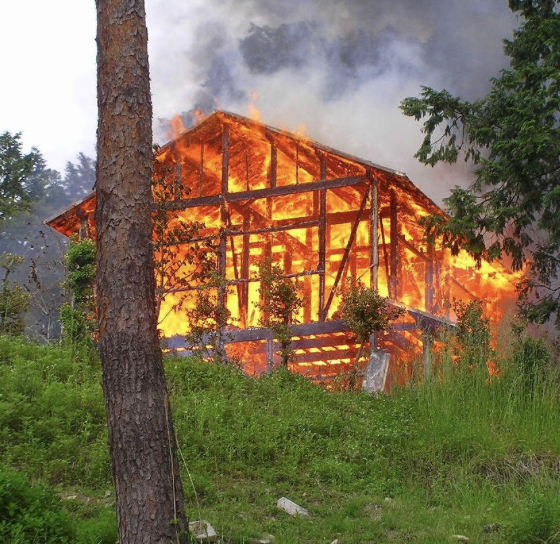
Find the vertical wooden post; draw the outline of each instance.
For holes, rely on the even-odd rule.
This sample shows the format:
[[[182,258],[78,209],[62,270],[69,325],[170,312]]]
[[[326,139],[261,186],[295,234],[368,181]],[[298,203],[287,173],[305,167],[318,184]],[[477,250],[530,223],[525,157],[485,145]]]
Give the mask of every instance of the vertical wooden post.
[[[319,311],[319,321],[325,321],[326,317],[324,310],[325,304],[326,267],[326,234],[327,196],[326,189],[321,189],[320,192],[319,217],[319,242],[318,269],[320,273]],[[324,158],[321,154],[320,161],[321,179],[325,179],[326,175],[326,163]]]
[[[224,196],[228,194],[229,190],[228,178],[229,176],[229,126],[225,124],[222,136],[222,195]]]
[[[296,184],[299,184],[299,142],[296,142],[296,162],[295,160],[296,166],[295,174],[296,176]]]
[[[227,236],[226,232],[227,222],[227,214],[225,198],[229,191],[229,185],[228,181],[229,171],[229,128],[226,124],[222,136],[222,201],[220,209],[220,216],[221,220],[218,271],[221,281],[218,291],[218,303],[222,309],[227,308],[227,288],[226,284],[227,268]],[[220,330],[218,345],[221,357],[225,358],[224,331]]]
[[[181,192],[182,186],[182,163],[178,160],[175,167],[174,191],[174,200],[180,200],[182,195],[181,196],[182,190]]]
[[[244,281],[249,279],[250,240],[250,235],[244,233],[243,238],[242,256],[241,269],[241,277]],[[243,328],[248,328],[249,304],[249,282],[245,281],[242,285],[242,312],[241,319]],[[250,229],[250,218],[248,214],[243,216],[243,231],[247,233]]]
[[[397,259],[398,239],[398,216],[397,201],[395,192],[392,188],[390,199],[390,234],[391,254],[389,286],[389,293],[392,298],[396,300],[398,299],[398,275],[397,267],[398,263]]]
[[[378,286],[379,251],[378,242],[378,180],[373,176],[371,176],[370,198],[371,202],[370,223],[370,279],[371,287],[377,290]]]
[[[427,254],[428,260],[426,264],[425,286],[426,290],[425,295],[426,304],[425,304],[427,312],[432,312],[434,307],[434,245],[428,242]]]
[[[204,170],[204,143],[201,138],[200,143],[200,157],[199,180],[199,197],[203,197],[203,192]]]
[[[303,292],[306,303],[304,307],[304,314],[303,318],[305,323],[309,323],[312,319],[311,312],[313,302],[312,295],[312,276],[305,276],[303,279],[304,285]],[[311,249],[313,242],[313,232],[311,228],[306,228],[306,246]],[[314,210],[315,213],[315,207]]]
[[[277,148],[273,141],[271,143],[271,150],[270,173],[270,187],[276,187],[277,183]]]

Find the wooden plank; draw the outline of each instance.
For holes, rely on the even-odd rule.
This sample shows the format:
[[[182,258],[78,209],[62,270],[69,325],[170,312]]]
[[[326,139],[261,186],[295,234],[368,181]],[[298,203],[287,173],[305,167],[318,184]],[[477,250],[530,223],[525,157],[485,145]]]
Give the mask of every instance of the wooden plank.
[[[390,219],[390,230],[391,236],[390,240],[391,248],[390,274],[389,279],[389,286],[390,284],[389,294],[393,299],[398,299],[398,267],[397,255],[398,245],[398,215],[396,193],[392,188],[390,199],[390,208],[391,212]]]
[[[229,191],[229,182],[228,184],[229,176],[229,126],[225,125],[223,132],[222,139],[222,194],[227,194]]]
[[[270,188],[276,187],[277,181],[277,148],[274,142],[271,142],[271,151],[270,174]]]
[[[399,234],[397,234],[397,238],[400,243],[401,243],[413,253],[417,256],[419,257],[426,262],[430,262],[430,258],[424,253],[414,246],[411,242],[407,241],[405,237]]]
[[[376,177],[372,175],[370,193],[371,197],[370,220],[370,280],[372,288],[378,289],[379,250],[378,229],[378,181]]]
[[[352,246],[354,242],[361,219],[363,213],[368,199],[368,193],[366,193],[363,199],[355,222],[353,226],[339,266],[335,280],[324,309],[324,317],[327,316],[341,278],[348,260]]]
[[[313,191],[322,191],[328,189],[362,184],[367,182],[366,176],[355,176],[353,177],[341,178],[329,180],[325,180],[297,185],[289,185],[263,189],[258,189],[246,192],[230,193],[225,198],[230,202],[234,202],[246,200],[298,194]]]
[[[225,195],[216,195],[172,201],[165,203],[165,208],[171,210],[178,210],[191,208],[201,206],[221,204],[223,200],[230,202],[238,202],[246,200],[266,198],[271,197],[293,195],[307,192],[322,191],[328,189],[363,184],[367,182],[366,176],[352,176],[354,177],[341,178],[294,185],[290,185],[232,193]]]
[[[381,219],[380,224],[382,240],[384,257],[384,262],[387,282],[389,294],[390,297],[391,295],[390,273],[389,264],[389,258],[386,240],[383,219]]]
[[[248,234],[244,234],[243,238],[241,272],[241,279],[248,280],[249,278],[250,238]],[[247,328],[248,322],[249,287],[248,282],[242,284],[242,308],[241,321],[243,326]],[[250,217],[247,215],[243,215],[243,231],[250,231]]]
[[[204,177],[204,143],[201,138],[200,143],[200,149],[201,153],[200,153],[199,176],[199,198],[202,198],[203,187]]]
[[[235,236],[251,234],[267,234],[287,231],[295,229],[305,229],[319,226],[320,222],[316,220],[308,221],[300,223],[295,223],[259,228],[248,231],[230,230],[226,231],[228,236]]]
[[[428,243],[428,253],[426,269],[425,280],[425,290],[426,310],[429,312],[433,311],[434,305],[434,296],[435,292],[434,287],[434,249],[433,245]]]
[[[326,215],[327,195],[326,190],[322,190],[320,194],[320,220],[318,237],[319,235],[318,260],[318,268],[320,272],[319,301],[319,320],[324,322],[326,317],[324,312],[325,302],[326,270]]]

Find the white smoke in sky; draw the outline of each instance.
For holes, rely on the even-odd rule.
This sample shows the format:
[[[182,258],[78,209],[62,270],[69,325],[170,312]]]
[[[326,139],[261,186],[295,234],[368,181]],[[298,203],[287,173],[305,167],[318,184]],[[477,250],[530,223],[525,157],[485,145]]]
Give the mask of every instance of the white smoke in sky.
[[[485,94],[489,87],[488,80],[507,64],[502,52],[502,39],[509,36],[518,23],[503,0],[192,0],[147,0],[150,53],[155,118],[166,120],[180,113],[187,124],[192,123],[195,107],[209,113],[217,108],[247,115],[251,102],[262,111],[262,122],[289,130],[305,126],[307,135],[325,144],[406,173],[430,196],[439,203],[452,185],[468,183],[470,177],[467,165],[442,166],[432,169],[420,165],[413,156],[421,141],[420,124],[403,116],[398,107],[404,97],[418,95],[421,85],[444,88],[467,99],[474,99]],[[156,123],[156,141],[166,142],[165,122]]]

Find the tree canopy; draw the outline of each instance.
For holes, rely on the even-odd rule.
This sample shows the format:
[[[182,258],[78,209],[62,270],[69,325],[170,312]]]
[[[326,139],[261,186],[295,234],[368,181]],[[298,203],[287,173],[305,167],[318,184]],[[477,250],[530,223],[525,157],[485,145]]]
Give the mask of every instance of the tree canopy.
[[[529,261],[530,273],[519,287],[521,306],[525,314],[534,321],[544,322],[556,313],[556,323],[560,328],[560,287],[557,280],[560,264],[560,3],[554,0],[509,0],[510,9],[519,14],[522,22],[511,40],[504,40],[504,52],[510,59],[510,67],[491,80],[491,90],[487,96],[473,102],[465,101],[446,91],[423,87],[420,97],[406,98],[400,105],[405,114],[423,122],[424,141],[415,156],[422,162],[433,166],[439,162],[454,163],[461,157],[476,164],[474,181],[468,189],[456,187],[445,201],[451,218],[433,217],[426,221],[428,235],[442,234],[445,244],[456,253],[463,247],[479,261],[510,257],[513,269],[520,270]]]

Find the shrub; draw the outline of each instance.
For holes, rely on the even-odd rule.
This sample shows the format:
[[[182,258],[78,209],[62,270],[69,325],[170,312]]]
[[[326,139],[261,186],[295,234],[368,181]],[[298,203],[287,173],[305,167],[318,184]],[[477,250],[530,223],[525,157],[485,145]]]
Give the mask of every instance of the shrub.
[[[75,542],[75,530],[69,517],[62,509],[62,503],[49,488],[38,485],[32,485],[23,474],[0,468],[0,541],[12,544],[26,544],[38,542],[46,544],[62,544]]]

